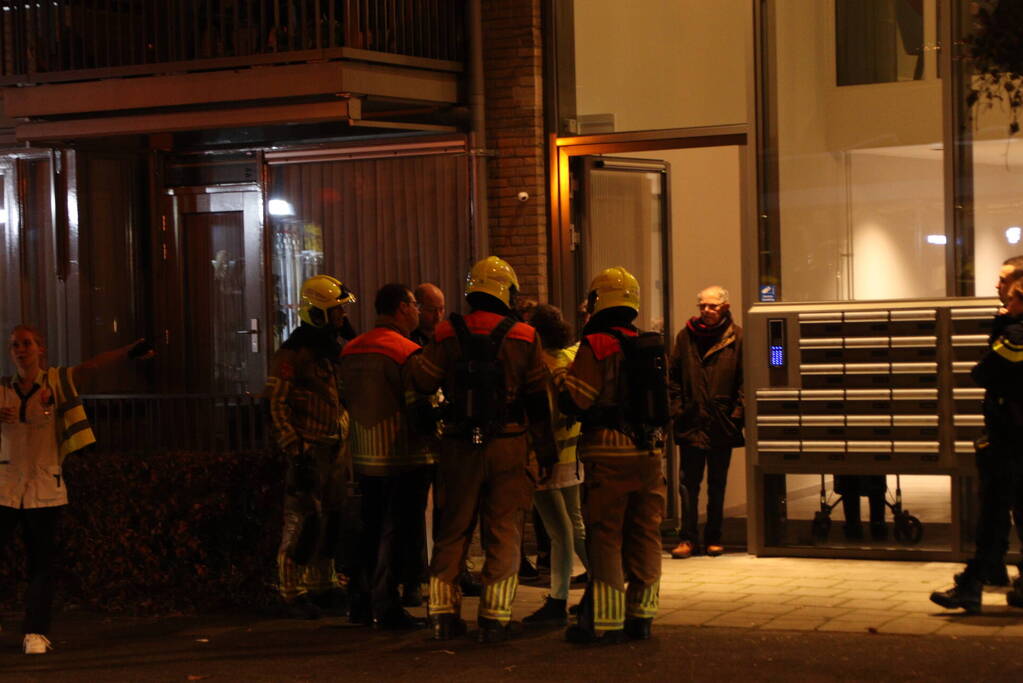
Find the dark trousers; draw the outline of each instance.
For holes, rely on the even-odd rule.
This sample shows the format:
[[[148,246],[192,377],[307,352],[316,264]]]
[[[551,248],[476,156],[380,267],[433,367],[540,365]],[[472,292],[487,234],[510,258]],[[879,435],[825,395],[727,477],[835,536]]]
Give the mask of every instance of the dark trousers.
[[[685,446],[680,448],[682,477],[680,489],[683,519],[680,531],[680,540],[697,544],[699,539],[698,524],[698,505],[700,485],[706,469],[707,477],[707,516],[704,532],[704,545],[721,544],[724,497],[732,448],[702,449]]]
[[[1020,523],[1023,511],[1023,455],[1017,449],[992,441],[986,448],[978,449],[976,457],[979,488],[979,510],[976,534],[976,552],[970,566],[983,573],[1004,564],[1004,557],[1007,550],[1012,517],[1016,518],[1017,533],[1023,543],[1023,527]]]
[[[26,609],[23,625],[23,632],[47,635],[50,630],[55,579],[56,535],[60,507],[22,509],[0,506],[0,548],[9,548],[15,530],[20,524],[27,555],[27,569],[29,584],[26,599]]]
[[[359,476],[363,528],[360,557],[360,583],[363,590],[370,596],[373,617],[381,618],[400,608],[398,585],[408,574],[407,564],[413,556],[418,563],[419,555],[408,549],[425,537],[425,531],[419,528],[423,525],[428,492],[432,477],[432,467],[419,467],[413,470],[392,476]]]
[[[407,591],[429,580],[429,574],[428,567],[429,563],[425,511],[426,503],[429,497],[429,488],[433,485],[436,475],[436,465],[424,466],[425,474],[427,479],[426,490],[423,494],[423,502],[424,514],[420,514],[418,518],[404,520],[410,527],[409,531],[410,539],[408,546],[400,549],[402,556],[401,565],[402,569],[399,581]],[[436,510],[433,517],[436,522]]]

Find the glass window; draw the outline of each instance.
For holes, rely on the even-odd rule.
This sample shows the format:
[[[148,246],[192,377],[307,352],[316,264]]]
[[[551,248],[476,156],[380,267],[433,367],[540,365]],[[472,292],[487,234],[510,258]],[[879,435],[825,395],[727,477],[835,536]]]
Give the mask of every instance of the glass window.
[[[626,3],[615,0],[579,0],[555,3],[560,44],[575,46],[559,63],[559,86],[568,90],[559,96],[560,118],[559,132],[563,135],[586,134],[741,123],[747,122],[746,85],[747,47],[751,33],[752,11],[749,0],[721,0],[711,3],[688,0],[636,0]]]
[[[8,332],[20,321],[19,250],[16,228],[15,202],[11,202],[14,190],[13,173],[13,166],[3,161],[0,165],[0,289],[4,294],[0,299],[0,333],[4,342],[4,363],[0,364],[6,366],[6,345]]]
[[[841,3],[826,3],[815,0],[771,0],[768,59],[774,62],[767,106],[770,133],[767,158],[777,164],[767,169],[778,192],[768,197],[764,240],[777,240],[763,248],[780,256],[780,263],[764,270],[760,286],[780,283],[782,299],[794,301],[935,297],[945,295],[945,238],[941,93],[933,51],[926,51],[923,79],[840,88],[835,80],[835,41],[830,39]],[[926,0],[922,6],[929,27],[936,8],[936,0]]]
[[[835,0],[837,82],[840,86],[912,80],[924,79],[924,0]]]

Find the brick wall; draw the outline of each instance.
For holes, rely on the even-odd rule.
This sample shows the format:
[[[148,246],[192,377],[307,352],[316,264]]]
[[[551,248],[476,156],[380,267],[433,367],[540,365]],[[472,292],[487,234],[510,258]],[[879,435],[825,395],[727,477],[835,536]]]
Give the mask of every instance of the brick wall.
[[[516,270],[524,295],[542,302],[548,299],[547,279],[546,162],[544,147],[541,14],[540,0],[483,0],[483,53],[486,95],[487,147],[497,154],[488,159],[489,236],[491,252],[509,261]],[[516,197],[522,190],[529,194],[528,202],[520,202]]]

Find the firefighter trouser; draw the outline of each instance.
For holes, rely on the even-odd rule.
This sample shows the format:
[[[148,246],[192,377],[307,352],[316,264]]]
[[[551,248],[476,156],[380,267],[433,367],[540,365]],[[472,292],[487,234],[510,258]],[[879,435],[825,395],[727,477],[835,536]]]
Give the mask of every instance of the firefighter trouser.
[[[640,456],[593,458],[589,459],[583,454],[585,465],[583,504],[590,578],[580,611],[579,624],[595,632],[622,629],[626,618],[651,618],[655,616],[658,604],[662,554],[660,528],[666,499],[666,488],[659,457],[653,454]]]
[[[340,587],[334,565],[340,533],[340,515],[346,492],[343,464],[338,445],[311,446],[316,470],[316,485],[313,491],[298,493],[294,490],[294,474],[290,463],[287,476],[282,537],[277,559],[278,571],[278,589],[282,597],[289,602],[304,595],[321,593]]]
[[[439,510],[439,523],[434,532],[434,549],[430,569],[430,614],[460,614],[461,596],[457,581],[471,540],[475,515],[478,505],[484,561],[481,578],[484,589],[480,600],[479,617],[496,620],[505,625],[510,620],[512,603],[517,589],[522,533],[525,516],[532,503],[534,483],[527,469],[528,455],[525,435],[495,439],[483,448],[475,448],[461,440],[446,437],[443,441],[437,475],[436,500]]]
[[[398,586],[404,576],[412,574],[422,577],[420,540],[425,543],[425,511],[427,495],[433,476],[433,466],[422,466],[407,472],[388,476],[358,476],[362,498],[362,520],[364,525],[360,546],[360,587],[370,596],[373,618],[382,619],[401,608]],[[410,562],[414,563],[411,569],[405,565]]]

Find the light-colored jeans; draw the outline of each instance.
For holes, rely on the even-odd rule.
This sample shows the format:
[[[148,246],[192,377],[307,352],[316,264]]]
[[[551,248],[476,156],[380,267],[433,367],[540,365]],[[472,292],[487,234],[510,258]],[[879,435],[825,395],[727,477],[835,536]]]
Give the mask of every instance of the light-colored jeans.
[[[584,567],[588,567],[585,543],[585,528],[582,515],[580,497],[580,484],[569,487],[536,491],[534,495],[534,501],[551,541],[551,598],[567,601],[573,566],[573,553],[579,557]]]

